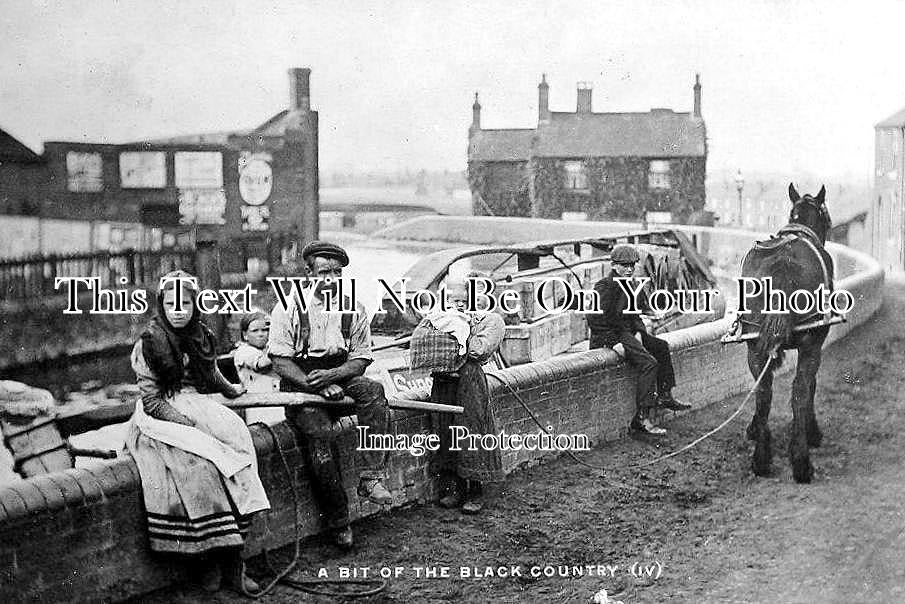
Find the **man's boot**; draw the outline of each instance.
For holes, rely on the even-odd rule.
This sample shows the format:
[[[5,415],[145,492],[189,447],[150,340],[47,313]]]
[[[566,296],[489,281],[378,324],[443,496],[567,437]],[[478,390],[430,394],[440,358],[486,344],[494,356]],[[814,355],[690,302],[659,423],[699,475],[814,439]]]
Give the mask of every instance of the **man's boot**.
[[[479,481],[473,480],[468,480],[468,492],[466,500],[461,509],[463,514],[470,515],[475,515],[480,514],[489,501],[491,494],[490,489]]]
[[[357,491],[358,495],[367,499],[379,505],[388,505],[393,502],[393,498],[391,494],[383,485],[381,479],[369,478],[361,478]]]
[[[354,539],[353,532],[350,526],[346,526],[333,531],[333,543],[344,550],[349,550],[353,548],[354,544]]]
[[[452,472],[447,471],[442,473],[440,478],[439,485],[440,496],[439,505],[444,508],[450,509],[455,508],[462,504],[467,490],[465,481]]]
[[[658,396],[656,406],[674,411],[684,411],[692,408],[692,406],[688,404],[680,402],[672,396],[671,392],[666,392]]]
[[[653,423],[648,417],[635,417],[632,421],[631,428],[636,431],[645,434],[658,436],[666,434],[666,430],[653,424]]]

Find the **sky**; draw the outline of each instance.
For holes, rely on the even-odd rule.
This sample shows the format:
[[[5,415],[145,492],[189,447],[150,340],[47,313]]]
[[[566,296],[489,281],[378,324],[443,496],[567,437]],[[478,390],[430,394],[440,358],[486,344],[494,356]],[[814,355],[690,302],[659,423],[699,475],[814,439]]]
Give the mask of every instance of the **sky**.
[[[691,111],[694,74],[701,73],[709,147],[708,170],[809,174],[828,179],[868,179],[873,169],[873,125],[905,105],[905,75],[901,68],[905,2],[752,1],[470,1],[436,0],[369,2],[145,1],[37,2],[0,0],[0,127],[38,152],[47,140],[118,142],[257,126],[288,105],[288,67],[311,67],[312,105],[320,114],[320,171],[464,170],[474,91],[480,92],[484,128],[535,127],[537,116],[537,84],[546,72],[552,111],[574,111],[576,82],[593,82],[593,111],[646,111],[655,106]]]

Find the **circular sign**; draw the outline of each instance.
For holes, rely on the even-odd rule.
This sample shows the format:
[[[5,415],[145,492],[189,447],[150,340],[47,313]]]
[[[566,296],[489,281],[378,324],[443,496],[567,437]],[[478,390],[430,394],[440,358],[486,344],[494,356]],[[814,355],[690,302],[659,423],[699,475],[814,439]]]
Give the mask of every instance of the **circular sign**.
[[[241,171],[239,177],[239,191],[242,198],[246,203],[256,206],[264,203],[270,196],[272,189],[272,169],[268,162],[258,159],[251,159]]]

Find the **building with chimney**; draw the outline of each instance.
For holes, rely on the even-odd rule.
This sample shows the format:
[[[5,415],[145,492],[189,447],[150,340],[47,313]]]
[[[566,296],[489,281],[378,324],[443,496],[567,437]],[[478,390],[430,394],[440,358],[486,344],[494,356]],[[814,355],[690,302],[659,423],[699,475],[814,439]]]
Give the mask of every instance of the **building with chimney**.
[[[875,165],[874,188],[870,212],[870,251],[886,270],[899,271],[905,270],[905,152],[905,107],[899,111],[875,125]]]
[[[255,128],[118,144],[47,141],[40,156],[0,131],[0,229],[24,233],[13,242],[18,249],[0,249],[0,256],[133,249],[156,249],[192,244],[199,230],[221,242],[221,262],[225,272],[245,272],[251,259],[264,259],[266,242],[275,235],[292,235],[302,242],[316,239],[319,232],[318,113],[311,110],[310,69],[289,69],[289,107]]]
[[[578,83],[575,112],[554,112],[549,108],[549,85],[544,74],[538,88],[538,119],[536,127],[523,129],[484,129],[481,124],[481,108],[477,93],[474,100],[472,124],[469,129],[468,172],[472,194],[474,214],[560,218],[565,213],[581,213],[591,220],[641,220],[649,212],[669,212],[673,222],[687,222],[704,209],[707,148],[706,131],[701,111],[701,82],[698,74],[693,87],[694,111],[684,114],[660,107],[639,113],[614,112],[600,113],[593,112],[591,83]]]

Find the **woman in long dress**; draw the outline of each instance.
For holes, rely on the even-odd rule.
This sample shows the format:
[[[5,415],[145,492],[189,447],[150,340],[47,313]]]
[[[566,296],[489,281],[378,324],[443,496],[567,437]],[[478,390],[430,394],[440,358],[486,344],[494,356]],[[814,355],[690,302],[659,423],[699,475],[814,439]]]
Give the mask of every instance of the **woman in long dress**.
[[[163,276],[157,298],[157,313],[134,346],[131,359],[141,394],[128,431],[126,446],[135,460],[141,476],[151,550],[191,556],[197,561],[197,579],[207,591],[218,590],[222,579],[235,589],[255,590],[257,586],[245,576],[241,553],[253,513],[269,508],[269,503],[258,473],[255,452],[248,429],[240,417],[216,399],[239,397],[245,389],[226,380],[216,366],[216,338],[202,322],[196,304],[197,288],[192,277],[181,270]],[[183,299],[177,301],[177,287]]]
[[[461,425],[473,434],[495,434],[499,432],[498,423],[490,398],[490,392],[483,366],[501,346],[505,330],[504,320],[498,313],[472,310],[467,312],[467,284],[460,280],[448,280],[446,294],[453,308],[435,312],[424,318],[413,333],[411,347],[411,368],[423,368],[432,372],[433,382],[430,401],[463,406],[465,412],[460,416],[437,414],[440,447],[434,458],[434,465],[440,476],[440,506],[451,508],[460,506],[463,513],[477,515],[492,498],[505,477],[500,451],[472,450],[466,448],[461,451],[451,450],[450,425]],[[483,276],[472,272],[469,279]]]

